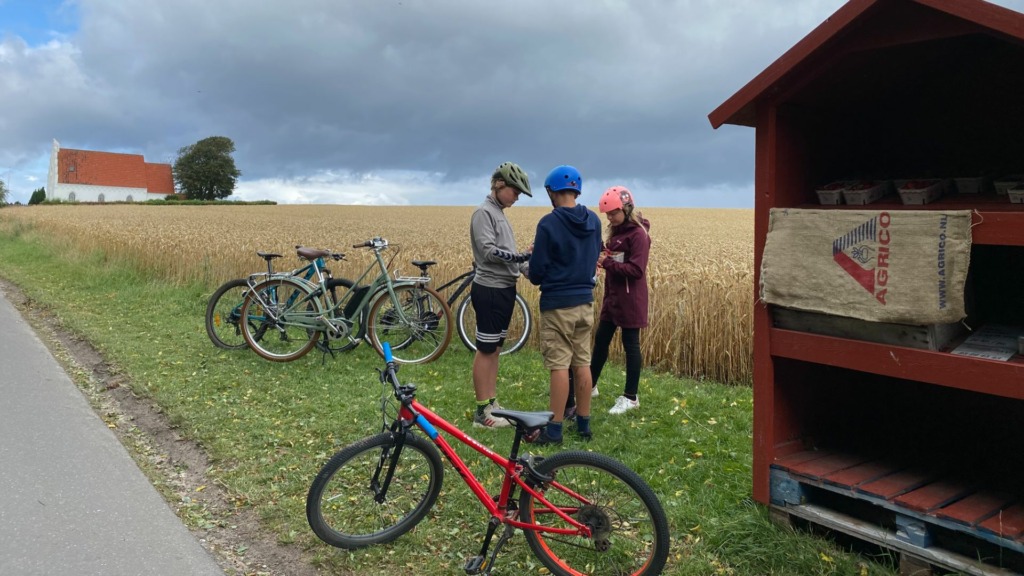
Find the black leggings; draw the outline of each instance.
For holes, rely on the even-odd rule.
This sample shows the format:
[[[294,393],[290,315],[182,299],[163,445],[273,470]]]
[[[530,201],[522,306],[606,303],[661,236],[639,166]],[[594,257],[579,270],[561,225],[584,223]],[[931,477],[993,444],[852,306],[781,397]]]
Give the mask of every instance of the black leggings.
[[[637,394],[642,366],[642,353],[640,347],[640,328],[621,328],[621,339],[626,359],[626,377],[624,394],[633,396]],[[608,358],[609,348],[617,327],[614,323],[607,321],[600,321],[595,334],[594,347],[592,354],[591,367],[592,378],[594,387],[598,385],[600,375]]]

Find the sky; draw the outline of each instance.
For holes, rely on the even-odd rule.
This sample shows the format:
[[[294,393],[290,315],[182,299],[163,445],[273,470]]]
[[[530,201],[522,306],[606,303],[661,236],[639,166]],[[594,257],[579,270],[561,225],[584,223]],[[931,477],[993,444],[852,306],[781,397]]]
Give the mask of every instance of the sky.
[[[754,129],[728,125],[713,130],[706,116],[844,4],[843,0],[559,0],[472,1],[457,0],[0,0],[0,177],[11,191],[9,201],[27,202],[33,190],[45,186],[51,146],[140,154],[149,162],[173,163],[180,149],[209,136],[226,136],[235,142],[234,162],[242,174],[231,199],[324,204],[417,205],[477,205],[488,192],[489,176],[500,163],[513,160],[528,172],[535,194],[518,205],[548,205],[542,181],[555,166],[571,163],[583,174],[583,203],[594,207],[601,192],[612,184],[629,186],[641,207],[753,207]],[[997,0],[998,4],[1024,12],[1024,0]]]

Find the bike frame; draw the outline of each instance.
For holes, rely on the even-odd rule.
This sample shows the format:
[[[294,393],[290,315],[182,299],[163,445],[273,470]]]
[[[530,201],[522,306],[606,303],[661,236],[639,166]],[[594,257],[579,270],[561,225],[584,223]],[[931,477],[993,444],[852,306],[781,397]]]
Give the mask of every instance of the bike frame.
[[[297,277],[293,278],[307,285],[312,291],[309,295],[295,302],[287,302],[288,324],[320,331],[325,328],[325,322],[331,323],[326,317],[335,318],[335,312],[346,305],[354,296],[356,292],[355,286],[366,279],[375,269],[380,270],[351,314],[355,318],[370,302],[378,297],[378,292],[384,292],[385,288],[388,296],[397,303],[395,288],[408,285],[419,285],[424,283],[424,277],[401,278],[391,279],[387,264],[381,254],[389,245],[384,240],[374,239],[363,245],[358,245],[353,247],[369,247],[373,249],[375,259],[354,282],[352,288],[347,288],[344,296],[333,303],[326,285],[326,278],[319,267],[315,268],[316,282]],[[311,312],[302,311],[298,312],[292,310],[296,305],[300,305],[311,300],[316,300],[318,310]],[[395,308],[402,322],[408,321],[400,305]],[[321,305],[321,297],[328,304],[325,310]],[[342,312],[341,318],[351,319]],[[263,304],[261,296],[256,294]],[[431,278],[425,277],[426,282]]]
[[[475,265],[473,269],[458,276],[452,280],[435,289],[440,293],[460,281],[462,282],[452,293],[451,297],[447,299],[447,303],[451,308],[455,302],[472,282],[475,277]]]
[[[285,273],[273,272],[270,260],[267,261],[268,271],[265,273],[258,273],[250,274],[246,280],[249,290],[251,290],[259,283],[277,277],[293,277],[307,281],[311,281],[314,275],[327,266],[323,258],[318,258],[306,265]],[[236,322],[240,314],[242,303],[238,303],[231,311],[230,317]],[[260,316],[250,316],[257,320],[263,320],[264,318]]]
[[[405,430],[414,424],[426,434],[447,459],[480,502],[494,518],[505,524],[525,530],[567,535],[581,534],[589,539],[591,532],[589,528],[573,519],[561,508],[555,506],[541,494],[527,484],[523,478],[524,466],[516,459],[520,438],[518,434],[514,442],[511,458],[506,458],[471,437],[422,405],[413,398],[408,401],[408,406],[404,401],[399,416],[399,423]],[[505,471],[500,493],[497,502],[492,498],[486,489],[439,431],[445,432],[490,460]],[[508,507],[513,484],[529,493],[549,511],[569,524],[574,528],[557,528],[529,522],[523,522],[507,515],[516,509]],[[550,487],[576,498],[583,504],[591,504],[585,498],[556,482],[551,482]],[[399,448],[392,457],[396,463],[402,452]],[[568,513],[576,513],[575,508]]]

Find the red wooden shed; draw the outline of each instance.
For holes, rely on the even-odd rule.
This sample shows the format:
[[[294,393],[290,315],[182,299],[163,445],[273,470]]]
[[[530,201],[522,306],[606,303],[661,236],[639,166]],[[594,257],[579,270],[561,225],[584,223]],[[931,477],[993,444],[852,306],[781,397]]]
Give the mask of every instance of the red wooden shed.
[[[711,125],[736,124],[755,128],[755,285],[759,286],[772,209],[863,210],[876,212],[970,210],[971,228],[965,331],[990,326],[1024,328],[1024,206],[992,188],[992,180],[1024,172],[1024,15],[980,0],[851,0],[710,114]],[[754,498],[783,517],[800,517],[899,550],[909,560],[970,573],[1024,572],[1024,355],[993,359],[954,354],[967,335],[920,346],[877,335],[905,330],[927,332],[932,327],[859,323],[837,330],[835,323],[792,325],[780,321],[782,310],[759,299],[755,305],[754,434]],[[983,186],[978,192],[954,191],[929,204],[905,206],[895,193],[865,206],[820,206],[815,188],[842,179],[955,178],[969,175]]]

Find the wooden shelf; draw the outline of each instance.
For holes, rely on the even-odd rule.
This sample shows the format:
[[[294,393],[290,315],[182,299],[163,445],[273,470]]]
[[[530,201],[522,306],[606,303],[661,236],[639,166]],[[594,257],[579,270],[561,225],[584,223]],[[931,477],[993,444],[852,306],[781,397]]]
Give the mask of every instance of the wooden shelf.
[[[1024,399],[1024,361],[1019,355],[1005,362],[966,357],[948,353],[908,348],[884,344],[839,338],[776,328],[770,328],[769,332],[770,350],[772,356],[834,366],[854,370],[1016,399]]]
[[[991,194],[949,196],[927,205],[903,205],[897,196],[888,196],[874,203],[866,205],[829,205],[805,204],[800,208],[809,209],[863,210],[877,211],[934,210],[972,210],[972,244],[995,245],[1024,246],[1024,234],[1020,234],[1024,227],[1024,204],[1010,203],[1007,197]]]

